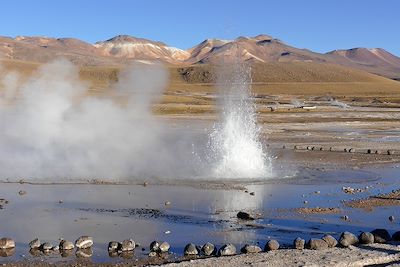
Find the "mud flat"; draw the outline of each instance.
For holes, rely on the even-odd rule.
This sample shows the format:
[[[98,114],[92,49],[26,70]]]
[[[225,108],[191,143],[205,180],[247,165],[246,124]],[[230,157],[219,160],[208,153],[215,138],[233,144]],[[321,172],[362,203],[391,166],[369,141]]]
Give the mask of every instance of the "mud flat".
[[[399,190],[395,190],[389,193],[376,195],[368,197],[364,199],[359,199],[347,201],[344,203],[348,206],[354,208],[359,208],[367,210],[371,210],[378,207],[399,206],[400,206],[400,188]]]

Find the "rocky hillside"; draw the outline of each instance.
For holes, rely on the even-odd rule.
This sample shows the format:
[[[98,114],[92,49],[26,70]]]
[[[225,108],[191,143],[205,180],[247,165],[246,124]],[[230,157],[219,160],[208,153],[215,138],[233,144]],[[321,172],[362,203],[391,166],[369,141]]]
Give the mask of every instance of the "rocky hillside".
[[[253,37],[240,37],[234,40],[228,40],[208,39],[188,50],[184,50],[169,46],[164,43],[125,35],[120,35],[105,41],[102,41],[92,44],[73,38],[30,37],[22,36],[14,38],[6,37],[0,37],[0,59],[17,60],[44,63],[58,57],[64,57],[79,65],[86,66],[118,66],[127,64],[133,60],[139,60],[147,63],[156,60],[164,62],[168,64],[184,66],[205,64],[210,65],[230,64],[238,61],[252,64],[267,63],[289,63],[293,62],[324,63],[339,65],[362,70],[393,79],[400,79],[400,58],[380,48],[371,49],[363,48],[357,48],[346,50],[336,50],[323,54],[314,52],[307,49],[300,49],[289,45],[280,40],[267,35],[260,35]]]

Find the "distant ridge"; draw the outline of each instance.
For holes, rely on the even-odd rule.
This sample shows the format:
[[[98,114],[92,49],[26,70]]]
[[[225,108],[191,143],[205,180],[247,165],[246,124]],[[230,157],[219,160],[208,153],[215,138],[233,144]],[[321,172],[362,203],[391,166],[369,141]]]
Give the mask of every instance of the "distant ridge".
[[[133,60],[139,60],[145,62],[150,62],[156,60],[175,65],[221,64],[229,63],[238,59],[252,64],[282,62],[309,62],[334,64],[359,69],[393,79],[400,80],[400,58],[381,48],[355,48],[344,50],[335,50],[324,54],[305,49],[296,48],[268,35],[261,34],[254,37],[239,37],[233,40],[207,39],[192,48],[185,50],[169,46],[165,43],[126,35],[119,35],[104,41],[100,41],[92,44],[73,38],[30,37],[26,36],[19,36],[15,38],[5,37],[0,37],[0,59],[21,60],[42,63],[47,62],[57,57],[64,57],[79,65],[87,66],[110,65],[122,65],[127,64]]]

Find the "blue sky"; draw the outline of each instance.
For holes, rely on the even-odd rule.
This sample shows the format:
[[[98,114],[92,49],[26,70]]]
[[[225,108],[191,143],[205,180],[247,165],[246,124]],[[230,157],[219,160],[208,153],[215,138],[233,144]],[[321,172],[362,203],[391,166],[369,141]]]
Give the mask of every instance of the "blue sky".
[[[107,39],[119,34],[125,34],[162,41],[170,45],[187,49],[208,38],[232,39],[238,36],[252,36],[262,33],[271,35],[299,48],[306,48],[319,52],[326,52],[334,49],[358,47],[382,47],[400,57],[400,0],[277,0],[273,1],[251,0],[244,1],[226,0],[179,1],[175,0],[111,0],[107,1],[97,0],[14,0],[1,2],[0,35],[6,36],[29,35],[38,35],[56,37],[75,37],[90,42]]]

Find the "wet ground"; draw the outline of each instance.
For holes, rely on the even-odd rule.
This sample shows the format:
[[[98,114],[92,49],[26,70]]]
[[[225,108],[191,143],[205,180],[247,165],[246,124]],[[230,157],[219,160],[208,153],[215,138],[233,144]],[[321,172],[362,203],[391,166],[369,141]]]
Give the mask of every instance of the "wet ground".
[[[269,181],[249,183],[235,182],[236,187],[215,185],[205,188],[194,182],[181,186],[177,180],[174,185],[154,184],[150,183],[146,186],[141,185],[57,184],[41,185],[13,183],[2,183],[0,189],[0,196],[10,202],[0,211],[1,225],[1,236],[11,236],[17,243],[16,251],[12,256],[0,257],[1,263],[25,260],[44,260],[48,262],[57,262],[75,260],[75,254],[62,256],[56,253],[46,256],[41,254],[31,255],[28,248],[28,242],[36,237],[56,245],[59,238],[74,240],[81,235],[90,235],[94,237],[95,244],[90,262],[118,262],[147,257],[149,243],[154,240],[168,241],[171,245],[171,258],[180,257],[185,245],[190,242],[200,244],[211,242],[219,246],[230,241],[239,247],[246,243],[256,243],[262,246],[271,238],[277,239],[283,245],[290,246],[293,239],[299,236],[304,238],[319,237],[324,233],[330,233],[337,237],[343,231],[348,230],[355,233],[376,228],[387,228],[391,233],[399,229],[399,221],[390,222],[387,217],[392,216],[400,219],[398,207],[381,207],[368,211],[347,207],[342,201],[391,191],[400,187],[398,179],[400,165],[394,163],[357,169],[340,169],[334,168],[325,170],[305,169],[298,169],[295,177],[275,179]],[[112,240],[121,241],[128,238],[132,238],[141,245],[132,255],[123,255],[127,258],[118,257],[110,257],[107,251],[107,243]],[[335,207],[340,211],[331,214],[315,213],[306,214],[299,212],[298,207]],[[238,220],[235,214],[239,211],[247,211],[260,218],[252,222]],[[344,192],[342,187],[360,188],[362,192],[350,194]],[[343,215],[348,215],[348,220],[341,219]]]

